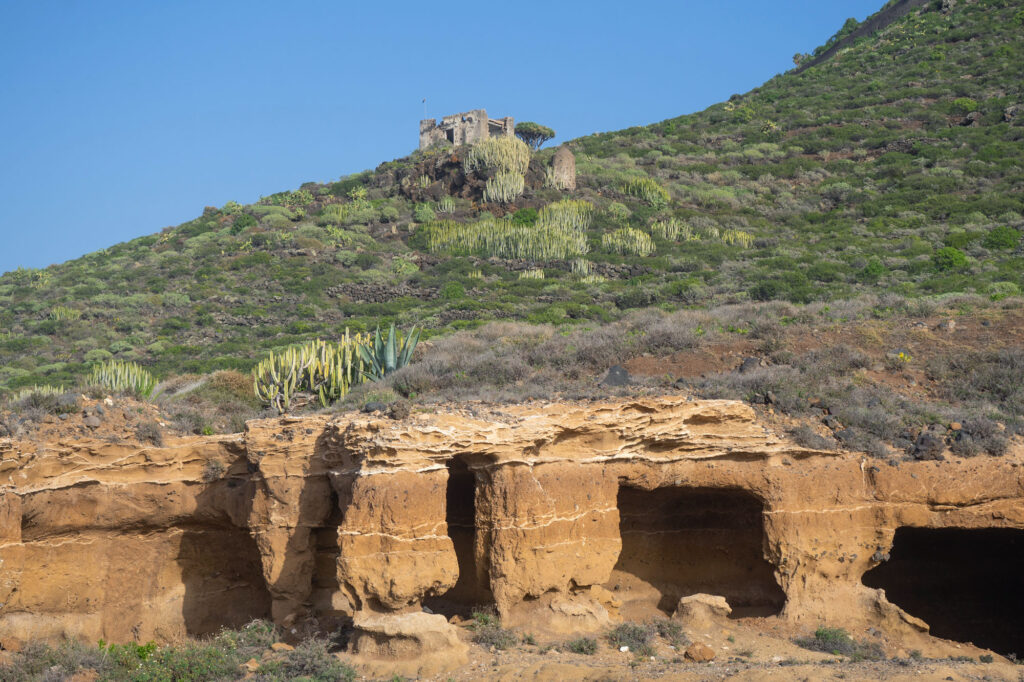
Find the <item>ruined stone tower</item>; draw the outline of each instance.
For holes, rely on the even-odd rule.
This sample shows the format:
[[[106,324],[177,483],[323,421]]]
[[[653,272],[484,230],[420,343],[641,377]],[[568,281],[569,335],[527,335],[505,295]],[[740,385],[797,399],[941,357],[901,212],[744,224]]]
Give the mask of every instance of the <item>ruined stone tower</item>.
[[[567,147],[563,145],[555,153],[552,160],[552,167],[556,186],[560,189],[567,190],[576,190],[576,169],[575,158],[572,152]]]
[[[446,141],[456,146],[461,145],[474,144],[490,137],[509,136],[514,135],[514,122],[512,116],[499,119],[489,119],[485,109],[478,109],[443,117],[439,125],[436,119],[424,119],[420,121],[419,134],[419,148],[423,150],[435,144]]]

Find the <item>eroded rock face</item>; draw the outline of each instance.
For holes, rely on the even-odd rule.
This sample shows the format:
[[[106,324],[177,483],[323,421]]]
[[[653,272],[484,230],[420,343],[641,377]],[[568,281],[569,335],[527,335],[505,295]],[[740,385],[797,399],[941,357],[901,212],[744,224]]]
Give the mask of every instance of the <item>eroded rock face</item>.
[[[807,450],[764,429],[749,406],[732,401],[694,401],[675,397],[599,403],[530,405],[443,411],[396,421],[370,415],[322,416],[253,421],[240,436],[184,439],[167,447],[137,449],[91,441],[37,445],[0,439],[0,644],[12,649],[31,639],[160,640],[210,632],[258,617],[271,617],[293,634],[355,622],[354,651],[363,658],[405,658],[408,670],[435,670],[434,661],[459,661],[465,653],[444,617],[490,603],[508,624],[560,633],[602,629],[619,620],[673,614],[681,600],[699,593],[723,597],[735,616],[776,614],[790,621],[854,628],[872,626],[901,635],[927,655],[942,645],[924,635],[929,626],[862,583],[863,574],[889,559],[898,528],[1024,529],[1022,456],[889,464],[865,456]],[[879,574],[896,594],[915,589],[916,582]],[[975,634],[942,622],[943,634],[966,640]],[[899,547],[900,566],[923,566]],[[210,461],[219,461],[226,473],[210,481]]]

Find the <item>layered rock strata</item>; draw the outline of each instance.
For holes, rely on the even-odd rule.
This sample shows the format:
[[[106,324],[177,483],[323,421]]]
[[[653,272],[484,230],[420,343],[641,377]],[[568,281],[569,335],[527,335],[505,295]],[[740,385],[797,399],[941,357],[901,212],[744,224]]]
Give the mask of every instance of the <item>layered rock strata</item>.
[[[165,448],[141,448],[90,441],[39,444],[0,440],[0,645],[13,649],[32,639],[170,640],[268,616],[295,635],[353,624],[353,650],[366,659],[407,659],[417,671],[459,665],[466,653],[445,617],[490,603],[508,624],[558,632],[597,630],[619,620],[673,612],[681,598],[700,593],[724,597],[734,617],[771,614],[798,623],[884,629],[926,651],[942,647],[927,631],[1012,652],[1021,637],[1020,621],[970,628],[926,607],[928,588],[964,603],[1021,600],[1015,583],[1003,598],[964,592],[957,578],[979,582],[985,567],[938,566],[933,544],[975,542],[973,553],[991,551],[994,565],[1010,545],[1024,544],[1024,483],[1019,452],[1003,458],[889,463],[865,456],[808,450],[766,430],[743,403],[672,398],[420,412],[401,422],[370,415],[318,416],[251,421],[243,435],[186,439]],[[929,623],[889,602],[881,586],[933,618]],[[929,583],[907,574],[924,570],[943,572]],[[1018,571],[1024,558],[1011,552],[1003,563]],[[986,539],[986,528],[1009,534]],[[942,535],[946,528],[968,536]]]

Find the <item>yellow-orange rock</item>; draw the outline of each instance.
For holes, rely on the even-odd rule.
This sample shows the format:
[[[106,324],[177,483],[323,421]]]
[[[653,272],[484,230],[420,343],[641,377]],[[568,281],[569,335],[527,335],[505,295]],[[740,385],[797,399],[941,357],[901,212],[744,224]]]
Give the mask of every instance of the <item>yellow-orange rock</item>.
[[[885,593],[861,582],[867,571],[888,561],[898,529],[1024,529],[1024,461],[1018,448],[1005,457],[929,462],[887,462],[858,454],[811,451],[765,429],[745,403],[666,397],[597,402],[441,409],[396,421],[368,414],[253,420],[242,435],[172,440],[163,448],[128,446],[93,440],[52,443],[0,440],[0,645],[13,650],[32,639],[172,640],[267,616],[283,627],[287,638],[355,622],[355,655],[376,664],[399,657],[405,670],[434,670],[462,659],[465,648],[444,617],[483,604],[494,605],[506,625],[558,632],[600,630],[619,620],[671,614],[682,598],[699,593],[724,596],[736,615],[776,615],[797,624],[882,629],[928,655],[949,653],[927,635],[928,624],[890,603]],[[208,476],[212,460],[227,465],[223,476]]]

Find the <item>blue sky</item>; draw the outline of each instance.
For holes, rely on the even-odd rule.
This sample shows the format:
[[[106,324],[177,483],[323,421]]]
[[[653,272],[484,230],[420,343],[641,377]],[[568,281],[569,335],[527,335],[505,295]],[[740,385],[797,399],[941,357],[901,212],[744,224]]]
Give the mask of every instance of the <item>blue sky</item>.
[[[764,0],[468,3],[358,3],[315,1],[0,0],[0,273],[19,266],[44,267],[188,220],[229,200],[247,203],[308,181],[330,181],[406,154],[416,148],[424,96],[430,118],[482,106],[492,115],[541,122],[557,130],[559,140],[653,122],[698,110],[751,88],[792,66],[792,53],[810,51],[839,29],[846,17],[862,19],[879,8],[884,0],[803,0],[771,3]]]

